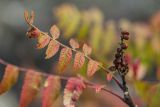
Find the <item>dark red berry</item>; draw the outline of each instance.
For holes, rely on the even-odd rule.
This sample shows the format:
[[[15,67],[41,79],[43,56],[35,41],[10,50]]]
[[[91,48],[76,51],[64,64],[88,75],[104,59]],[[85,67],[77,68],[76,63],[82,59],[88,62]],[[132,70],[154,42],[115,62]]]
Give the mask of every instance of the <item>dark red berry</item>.
[[[125,40],[128,40],[129,39],[129,35],[122,35],[121,38]]]
[[[115,65],[119,65],[121,63],[121,59],[120,58],[116,58],[113,62]]]
[[[118,61],[116,62],[120,64],[121,62],[121,58],[115,59]]]
[[[123,59],[123,63],[121,63],[125,66],[129,66],[128,65]]]
[[[116,59],[112,62],[116,65],[118,64]]]
[[[118,52],[116,55],[115,53],[115,57],[118,58],[121,56]]]
[[[123,49],[127,49],[129,47],[124,43],[122,44],[121,45],[122,50]]]
[[[110,71],[115,71],[116,69],[116,67],[114,66],[112,66],[108,68]]]
[[[118,53],[122,51],[122,49],[121,48],[117,48],[117,51]]]
[[[129,32],[125,31],[122,31],[121,34],[124,35],[129,35]]]

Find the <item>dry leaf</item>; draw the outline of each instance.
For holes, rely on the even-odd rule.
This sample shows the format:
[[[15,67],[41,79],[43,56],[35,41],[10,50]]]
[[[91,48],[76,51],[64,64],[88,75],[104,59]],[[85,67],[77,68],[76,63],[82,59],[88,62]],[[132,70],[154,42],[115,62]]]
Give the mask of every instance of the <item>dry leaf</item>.
[[[83,47],[83,51],[86,55],[90,55],[92,51],[92,48],[90,47],[86,44],[84,44]]]
[[[16,66],[12,65],[11,66],[10,64],[6,66],[5,71],[3,78],[0,83],[0,95],[12,88],[12,87],[17,81],[19,74],[19,70]]]
[[[58,39],[60,35],[60,31],[58,27],[55,25],[53,25],[50,30],[51,36],[52,34],[53,39]]]
[[[89,77],[93,76],[98,69],[99,69],[98,64],[99,66],[99,63],[91,59],[90,58],[87,69],[87,74]]]
[[[46,51],[46,55],[45,59],[48,59],[55,55],[58,51],[60,46],[60,45],[57,41],[53,40],[51,40]]]
[[[42,103],[42,107],[52,107],[54,103],[55,100],[59,97],[60,93],[61,86],[60,79],[59,77],[49,76],[46,81],[45,83],[45,87],[43,91],[43,96],[42,100],[43,98]]]
[[[42,34],[38,37],[38,40],[37,49],[41,49],[48,45],[48,44],[50,40],[50,36]]]
[[[74,49],[80,48],[79,47],[79,45],[77,41],[73,39],[70,39],[69,44],[70,42],[70,46]]]
[[[32,70],[28,70],[30,71],[26,71],[28,72],[26,73],[22,89],[21,93],[20,102],[20,107],[28,107],[30,103],[31,103],[38,93],[39,91],[42,80],[42,78],[41,74]]]
[[[78,51],[75,55],[74,64],[73,66],[74,70],[78,70],[83,66],[85,61],[85,57],[83,53],[79,52]]]
[[[58,64],[58,70],[59,72],[63,72],[64,70],[71,61],[72,55],[72,50],[69,48],[63,48],[61,51]]]

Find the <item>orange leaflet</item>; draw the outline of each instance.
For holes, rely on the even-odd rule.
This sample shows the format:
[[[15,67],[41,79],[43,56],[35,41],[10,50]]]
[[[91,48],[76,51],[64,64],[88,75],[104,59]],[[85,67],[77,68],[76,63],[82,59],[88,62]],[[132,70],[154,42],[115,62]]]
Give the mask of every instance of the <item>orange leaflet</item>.
[[[48,45],[49,41],[50,41],[50,37],[47,35],[45,35],[41,33],[39,37],[38,35],[38,40],[37,49],[41,49]]]
[[[11,88],[17,81],[19,74],[19,70],[16,66],[12,65],[8,64],[10,65],[7,65],[5,69],[5,73],[2,80],[1,79],[0,86],[0,96],[2,94],[10,89],[11,89]]]
[[[94,75],[97,70],[99,69],[98,65],[99,63],[91,59],[90,58],[87,69],[87,74],[89,77]]]
[[[70,42],[70,46],[74,49],[80,48],[79,47],[79,45],[77,41],[73,39],[70,39],[69,44]]]
[[[42,107],[52,107],[54,103],[55,100],[59,97],[60,93],[61,86],[60,79],[59,77],[49,76],[46,81],[45,83],[45,87],[43,91],[43,95],[42,98],[43,96],[42,100],[43,98],[42,103]]]
[[[78,70],[84,65],[85,59],[84,54],[80,52],[77,52],[75,56],[73,68],[75,69],[73,70]]]
[[[60,45],[57,41],[53,40],[51,40],[46,51],[46,55],[45,59],[48,59],[55,55],[58,51],[60,46]]]
[[[58,71],[60,72],[64,71],[64,70],[71,61],[72,55],[72,50],[69,48],[63,48],[61,51],[58,64]]]
[[[83,47],[83,51],[86,55],[90,55],[92,51],[92,48],[90,47],[86,44],[84,44]]]
[[[42,79],[42,78],[41,74],[37,72],[32,70],[28,70],[28,72],[26,73],[22,89],[20,99],[20,107],[28,107],[29,105],[36,96],[38,93],[41,85]]]
[[[55,25],[53,25],[50,30],[51,36],[52,34],[53,39],[58,39],[60,35],[60,31],[58,27]]]

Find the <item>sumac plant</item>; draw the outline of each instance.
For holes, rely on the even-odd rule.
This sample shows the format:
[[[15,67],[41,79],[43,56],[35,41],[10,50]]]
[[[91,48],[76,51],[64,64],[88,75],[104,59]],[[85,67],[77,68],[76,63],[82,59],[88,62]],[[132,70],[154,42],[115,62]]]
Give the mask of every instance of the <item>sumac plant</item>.
[[[29,13],[28,11],[24,11],[24,16],[26,21],[29,26],[27,33],[28,38],[31,38],[37,40],[37,44],[36,48],[41,49],[47,47],[45,54],[45,59],[48,59],[52,57],[60,50],[60,54],[58,64],[58,71],[61,75],[72,60],[74,54],[73,67],[73,71],[77,71],[82,68],[86,60],[88,62],[86,74],[89,77],[93,76],[100,68],[106,73],[106,80],[108,81],[113,80],[123,92],[123,97],[107,89],[105,85],[96,84],[85,79],[82,76],[78,75],[74,77],[68,77],[57,75],[49,74],[32,69],[28,69],[14,65],[10,64],[4,60],[0,59],[0,63],[6,66],[4,75],[0,83],[0,95],[11,89],[12,87],[17,81],[18,76],[20,71],[26,72],[25,73],[24,81],[21,93],[19,107],[28,107],[33,100],[40,91],[42,95],[42,107],[51,107],[60,94],[61,90],[61,80],[66,80],[66,85],[63,92],[63,103],[65,107],[75,107],[77,102],[78,102],[79,98],[85,89],[90,88],[95,89],[95,92],[98,93],[102,91],[109,93],[119,98],[122,102],[126,103],[130,107],[136,107],[129,93],[125,77],[129,70],[128,64],[124,57],[125,51],[128,47],[125,42],[129,39],[129,34],[126,30],[121,32],[121,41],[117,50],[114,61],[113,60],[113,65],[107,68],[101,63],[91,58],[90,56],[92,52],[92,48],[88,45],[84,43],[81,50],[79,43],[74,39],[70,39],[69,43],[70,46],[65,45],[59,41],[60,32],[59,28],[55,25],[52,26],[50,30],[50,34],[42,31],[37,27],[33,24],[35,15],[34,16],[34,12]],[[121,79],[116,79],[118,78],[114,75],[117,74]],[[44,81],[45,78],[45,83]]]

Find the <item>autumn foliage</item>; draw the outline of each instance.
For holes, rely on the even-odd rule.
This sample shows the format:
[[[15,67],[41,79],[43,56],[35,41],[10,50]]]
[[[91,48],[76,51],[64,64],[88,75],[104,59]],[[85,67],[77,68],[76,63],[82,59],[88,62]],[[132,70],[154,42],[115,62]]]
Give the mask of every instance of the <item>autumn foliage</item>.
[[[124,56],[124,51],[128,48],[127,44],[122,41],[129,39],[129,34],[126,30],[121,32],[121,39],[120,48],[117,48],[117,52],[115,55],[115,59],[112,66],[107,68],[100,62],[90,57],[92,53],[92,49],[88,43],[81,44],[75,39],[71,38],[69,41],[69,46],[65,45],[58,40],[61,34],[59,28],[54,24],[50,29],[50,33],[43,32],[34,25],[34,19],[35,17],[34,12],[29,13],[28,11],[25,11],[24,14],[25,19],[29,27],[27,33],[27,37],[36,40],[37,43],[36,48],[38,49],[42,49],[46,47],[45,55],[45,59],[49,59],[56,55],[59,51],[60,52],[58,61],[58,65],[57,69],[59,76],[57,75],[49,74],[40,72],[36,70],[30,69],[25,69],[8,63],[4,61],[0,61],[2,64],[6,65],[3,77],[0,83],[0,95],[6,92],[12,88],[17,81],[20,70],[25,72],[24,80],[21,92],[19,107],[28,107],[36,98],[38,94],[41,94],[42,103],[42,107],[53,107],[55,101],[58,99],[63,91],[63,103],[65,107],[75,107],[81,95],[86,88],[90,88],[94,89],[97,94],[102,91],[107,92],[115,96],[125,103],[131,107],[137,107],[132,100],[127,87],[125,77],[129,70],[129,67],[133,66],[134,70],[136,69],[136,64],[129,63],[129,57]],[[119,94],[114,93],[106,88],[106,85],[101,84],[97,84],[90,82],[86,79],[80,75],[78,75],[75,77],[66,77],[60,76],[61,74],[65,73],[66,69],[73,60],[72,69],[73,67],[73,72],[77,73],[87,63],[87,69],[86,73],[87,77],[92,77],[95,73],[101,69],[103,70],[106,76],[106,80],[109,81],[113,80],[118,86],[122,91],[124,96],[122,98]],[[121,82],[116,78],[115,73],[119,73],[119,75],[122,80]],[[61,84],[61,80],[65,80],[66,82],[64,89],[63,89]],[[134,72],[135,76],[137,72]],[[138,89],[140,87],[137,85]]]
[[[29,106],[40,92],[42,92],[42,107],[52,107],[54,103],[54,102],[59,96],[61,92],[61,79],[67,80],[67,82],[64,90],[63,101],[65,107],[75,107],[76,103],[78,100],[84,89],[88,86],[94,88],[96,92],[102,91],[100,90],[104,88],[104,85],[98,85],[88,82],[82,77],[80,75],[77,77],[70,77],[70,78],[52,75],[47,74],[38,72],[38,71],[30,69],[26,69],[13,65],[7,63],[3,61],[0,62],[6,64],[5,72],[3,78],[0,83],[0,94],[2,94],[11,89],[16,82],[19,76],[19,71],[24,71],[25,75],[21,93],[19,106],[22,107],[29,107]],[[36,47],[37,49],[41,49],[45,47],[47,47],[45,54],[45,59],[48,59],[52,57],[60,50],[60,54],[58,62],[58,71],[60,74],[63,73],[72,60],[73,55],[75,55],[74,58],[73,68],[76,72],[83,67],[83,66],[86,60],[88,62],[87,69],[87,74],[89,77],[94,75],[100,68],[100,67],[104,67],[99,62],[89,57],[90,54],[91,56],[92,49],[89,45],[85,44],[82,47],[82,51],[79,50],[80,46],[77,40],[71,38],[69,42],[70,46],[70,47],[63,44],[57,40],[60,36],[60,32],[59,28],[55,25],[51,26],[50,32],[51,36],[47,33],[41,31],[36,27],[33,25],[34,19],[34,12],[31,12],[31,14],[27,11],[24,12],[25,19],[29,26],[28,33],[27,31],[27,36],[32,39],[36,39],[37,43]],[[106,74],[110,73],[106,69]],[[72,53],[74,52],[75,54]]]

